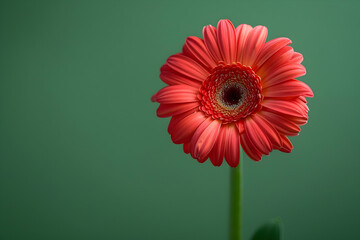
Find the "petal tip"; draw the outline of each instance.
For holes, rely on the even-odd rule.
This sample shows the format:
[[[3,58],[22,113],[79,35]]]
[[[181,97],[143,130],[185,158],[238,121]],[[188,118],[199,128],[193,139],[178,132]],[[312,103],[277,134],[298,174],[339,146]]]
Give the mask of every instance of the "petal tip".
[[[313,98],[314,96],[314,94],[311,88],[309,86],[309,92],[304,96],[307,97]]]
[[[156,102],[157,97],[157,93],[155,93],[151,98],[151,102]]]
[[[228,163],[231,168],[236,168],[239,164],[239,162],[235,163],[229,162]]]

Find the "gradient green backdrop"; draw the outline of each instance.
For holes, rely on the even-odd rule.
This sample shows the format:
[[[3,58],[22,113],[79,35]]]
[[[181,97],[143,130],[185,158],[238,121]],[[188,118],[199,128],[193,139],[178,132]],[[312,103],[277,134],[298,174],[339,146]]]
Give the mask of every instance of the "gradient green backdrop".
[[[244,157],[244,237],[248,240],[257,226],[270,218],[280,216],[285,223],[285,240],[319,240],[360,239],[360,210],[359,105],[360,5],[358,1],[167,1],[1,1],[0,8],[0,239],[49,240],[78,239],[97,240],[122,239],[126,240],[161,239],[214,240],[227,239],[228,212],[229,168],[226,164],[216,169],[208,162],[200,164],[182,152],[182,147],[172,143],[167,132],[168,119],[158,119],[155,114],[158,105],[150,102],[150,96],[164,85],[158,77],[160,67],[169,55],[179,52],[186,37],[190,35],[201,36],[203,26],[209,24],[215,25],[220,18],[229,18],[235,24],[267,25],[269,32],[268,39],[285,36],[292,39],[294,49],[304,55],[307,75],[300,79],[311,85],[316,97],[309,100],[309,123],[303,127],[300,136],[291,139],[295,147],[291,155],[275,151],[258,163]]]

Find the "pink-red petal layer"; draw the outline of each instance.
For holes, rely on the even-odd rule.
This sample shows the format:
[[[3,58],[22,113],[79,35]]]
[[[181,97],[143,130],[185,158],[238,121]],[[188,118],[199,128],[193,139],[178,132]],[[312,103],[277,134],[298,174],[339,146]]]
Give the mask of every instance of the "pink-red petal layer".
[[[291,40],[287,38],[277,38],[266,42],[267,28],[263,26],[250,27],[250,25],[242,24],[235,28],[229,20],[220,20],[216,28],[210,25],[203,27],[203,39],[193,36],[186,38],[182,51],[169,57],[161,68],[160,79],[168,85],[152,96],[151,100],[160,103],[157,113],[158,117],[172,117],[168,127],[168,131],[174,143],[183,145],[183,150],[201,163],[209,159],[214,166],[220,166],[224,159],[231,167],[235,167],[239,164],[240,154],[240,144],[247,156],[256,161],[261,160],[262,156],[268,154],[274,149],[290,153],[293,147],[287,136],[296,136],[300,131],[300,126],[306,124],[308,119],[308,110],[306,98],[315,96],[310,87],[304,83],[295,79],[306,74],[306,70],[302,64],[303,58],[302,54],[295,52],[291,46]],[[224,123],[209,116],[200,109],[199,90],[205,80],[211,75],[214,68],[221,64],[232,64],[237,63],[250,67],[261,79],[262,94],[263,98],[259,106],[252,114],[234,123]]]

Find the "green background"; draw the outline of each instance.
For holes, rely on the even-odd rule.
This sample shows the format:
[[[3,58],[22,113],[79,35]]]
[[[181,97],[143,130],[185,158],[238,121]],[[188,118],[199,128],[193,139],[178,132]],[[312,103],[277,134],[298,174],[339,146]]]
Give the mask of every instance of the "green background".
[[[359,107],[360,96],[359,63],[360,47],[359,16],[360,3],[356,1],[197,1],[100,1],[1,1],[0,8],[0,239],[46,240],[51,239],[167,239],[212,240],[227,239],[228,213],[229,169],[227,164],[215,169],[209,162],[200,164],[182,152],[182,147],[172,143],[166,129],[169,119],[158,119],[155,114],[158,105],[150,102],[150,96],[164,85],[158,77],[159,69],[169,55],[180,51],[186,37],[190,35],[201,36],[203,26],[209,24],[215,25],[219,19],[228,18],[236,25],[243,23],[268,26],[269,31],[268,39],[285,36],[292,39],[294,49],[304,55],[307,75],[300,79],[313,87],[315,98],[309,100],[309,121],[299,136],[291,139],[295,147],[291,155],[275,151],[258,163],[244,157],[244,239],[249,239],[254,230],[267,219],[280,216],[285,224],[285,239],[297,240],[340,239],[359,239],[360,210]]]

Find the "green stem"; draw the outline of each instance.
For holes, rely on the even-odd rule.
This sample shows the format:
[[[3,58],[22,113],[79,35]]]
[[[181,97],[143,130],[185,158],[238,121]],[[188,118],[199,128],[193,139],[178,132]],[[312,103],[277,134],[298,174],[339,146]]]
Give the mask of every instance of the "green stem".
[[[239,165],[235,168],[230,168],[230,236],[229,240],[241,240],[242,226],[241,208],[242,198],[242,158],[243,153],[241,150],[240,155],[240,161]]]

